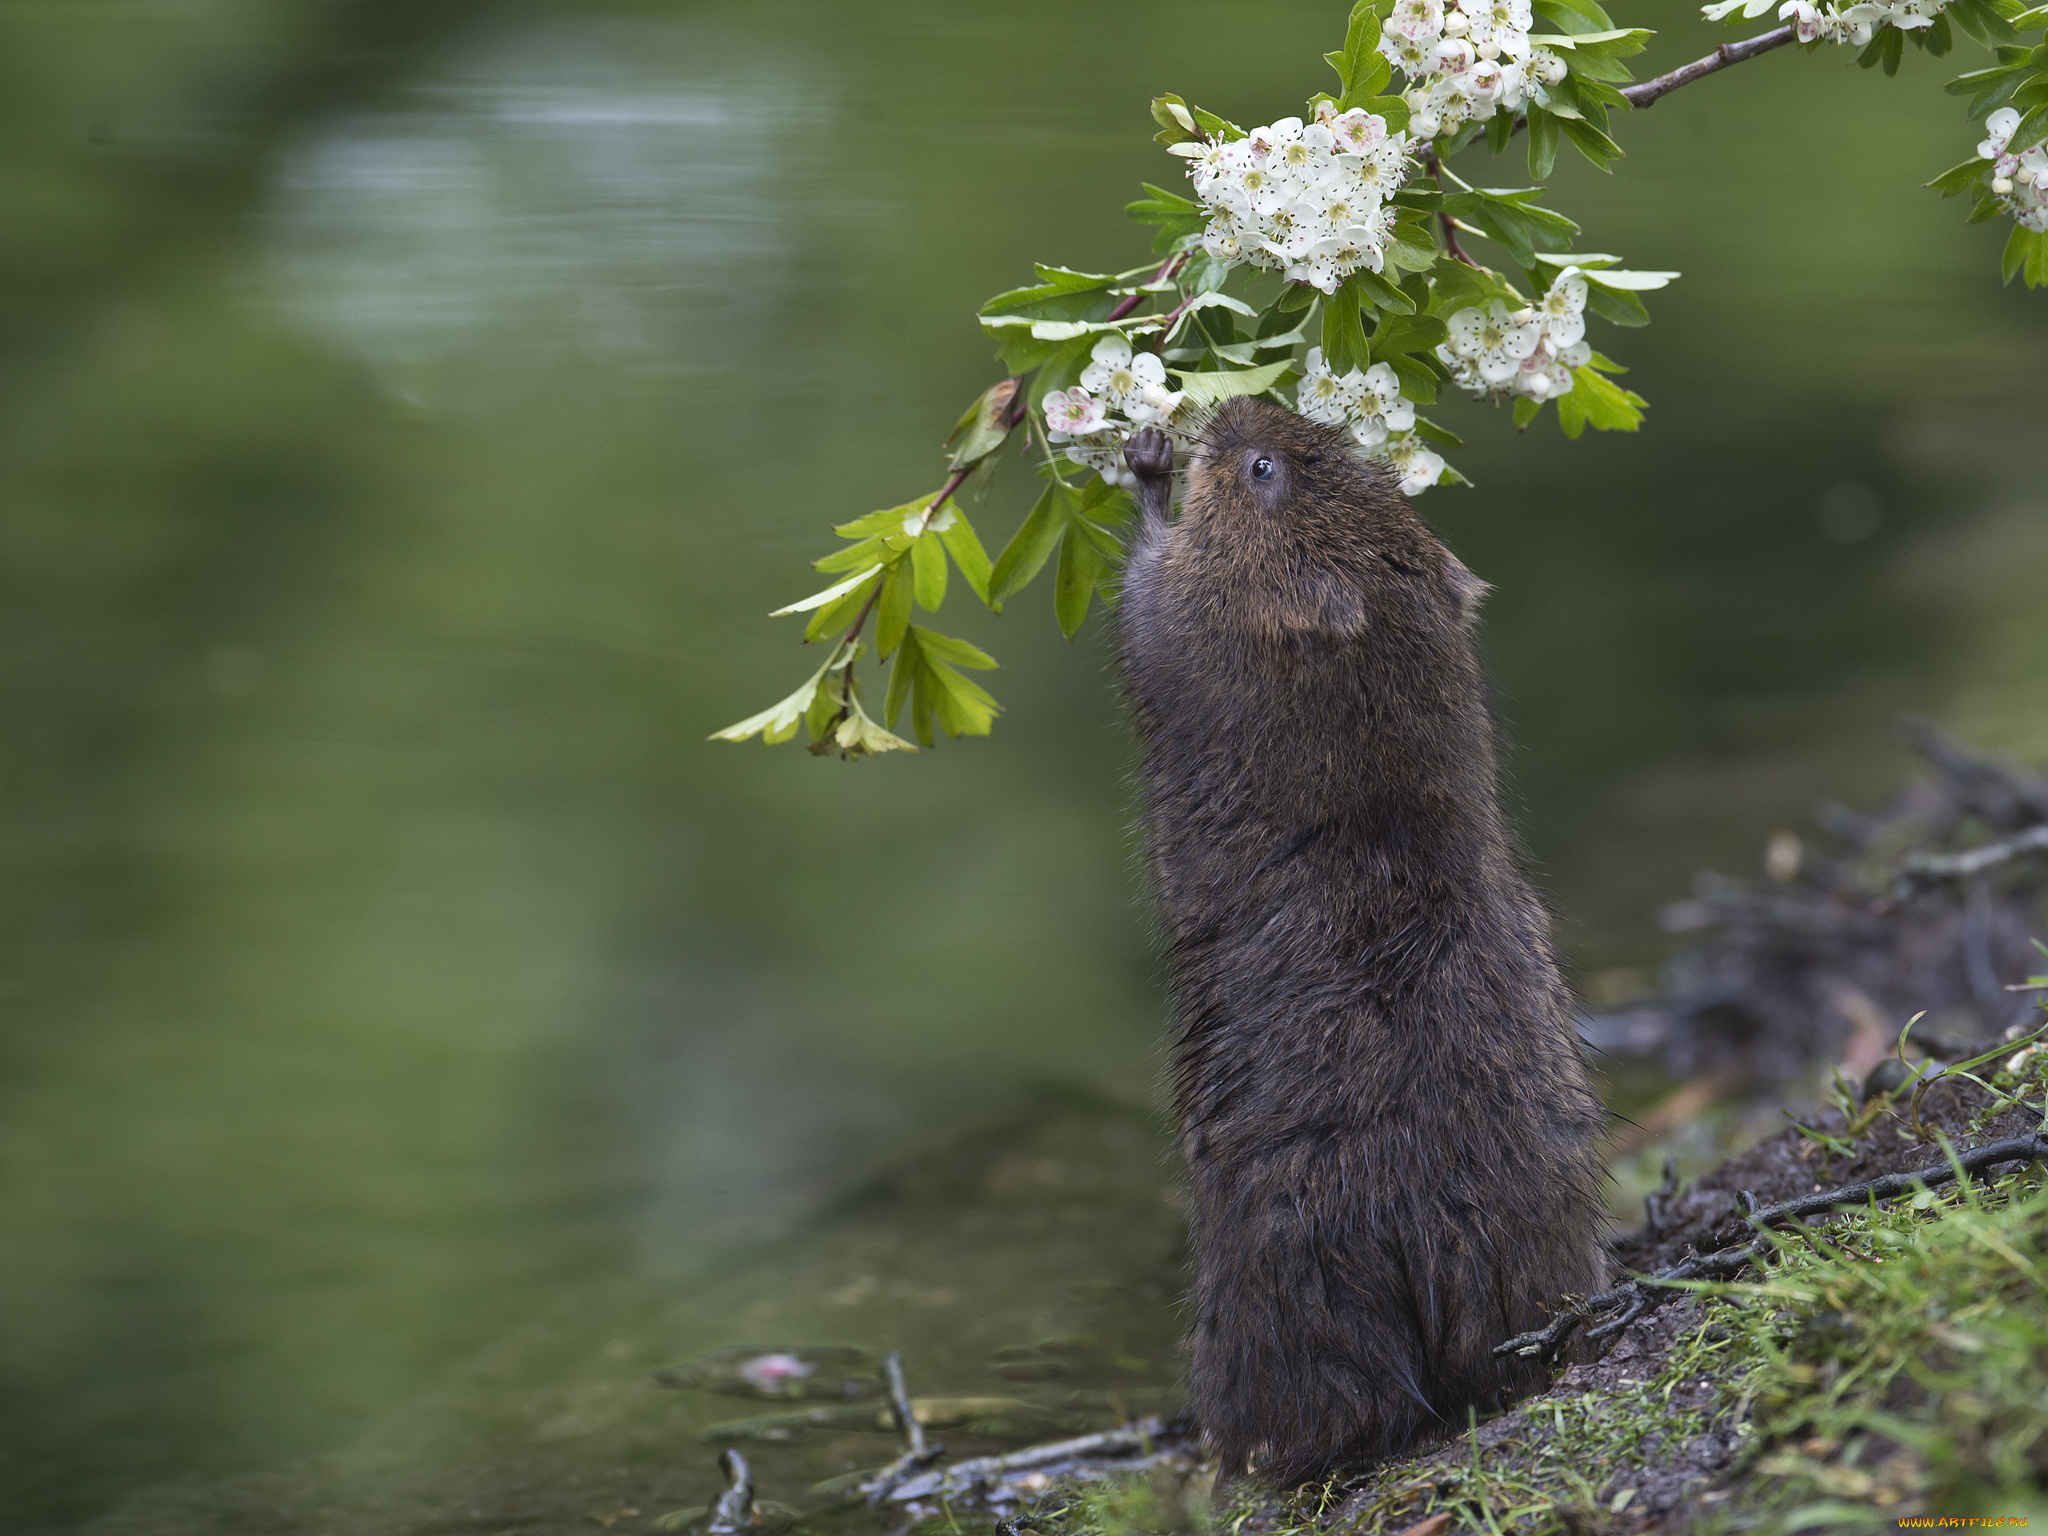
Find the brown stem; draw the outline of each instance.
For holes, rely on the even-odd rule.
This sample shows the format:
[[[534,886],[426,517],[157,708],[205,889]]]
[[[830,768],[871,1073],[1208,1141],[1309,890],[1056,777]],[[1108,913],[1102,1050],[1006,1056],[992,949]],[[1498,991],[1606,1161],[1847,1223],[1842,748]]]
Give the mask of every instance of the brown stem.
[[[1620,93],[1635,108],[1647,107],[1671,91],[1729,66],[1757,56],[1794,40],[1793,27],[1787,25],[1755,37],[1717,47],[1712,54],[1660,76],[1623,89]]]
[[[1106,322],[1115,322],[1127,317],[1144,301],[1146,294],[1141,291],[1130,295],[1116,305],[1106,318]],[[1188,253],[1182,252],[1172,257],[1157,270],[1148,284],[1163,281],[1175,275],[1188,260]]]
[[[1480,265],[1464,251],[1457,237],[1455,220],[1449,213],[1441,213],[1439,217],[1448,254],[1465,265],[1476,268]],[[1424,168],[1431,177],[1438,180],[1441,188],[1441,162],[1433,146],[1425,151],[1423,158]]]
[[[1793,27],[1787,25],[1754,37],[1717,47],[1713,53],[1657,77],[1622,89],[1619,93],[1633,108],[1646,108],[1670,92],[1729,66],[1758,56],[1794,40]],[[1527,125],[1527,117],[1517,117],[1510,132],[1519,134]]]

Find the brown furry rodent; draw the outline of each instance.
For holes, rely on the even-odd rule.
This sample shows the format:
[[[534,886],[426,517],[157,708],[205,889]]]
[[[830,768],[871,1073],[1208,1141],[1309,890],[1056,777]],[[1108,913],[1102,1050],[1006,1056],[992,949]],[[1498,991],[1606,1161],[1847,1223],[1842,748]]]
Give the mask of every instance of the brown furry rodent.
[[[1563,1296],[1602,1284],[1600,1179],[1593,1143],[1606,1118],[1585,1073],[1544,910],[1525,880],[1498,804],[1493,728],[1469,627],[1483,590],[1384,477],[1331,431],[1260,399],[1236,399],[1218,409],[1193,450],[1182,516],[1167,520],[1172,447],[1155,431],[1130,445],[1144,515],[1126,572],[1119,619],[1123,672],[1144,748],[1145,822],[1163,914],[1176,1004],[1175,1085],[1194,1217],[1190,1405],[1228,1473],[1249,1469],[1283,1486],[1394,1451],[1545,1379],[1540,1365],[1491,1354],[1497,1342],[1544,1323]]]

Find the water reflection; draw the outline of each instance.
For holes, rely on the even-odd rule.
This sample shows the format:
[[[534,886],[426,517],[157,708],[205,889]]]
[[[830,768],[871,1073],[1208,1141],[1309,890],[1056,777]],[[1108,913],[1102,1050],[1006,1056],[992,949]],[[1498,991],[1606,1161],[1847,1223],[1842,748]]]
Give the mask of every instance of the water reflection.
[[[736,39],[696,22],[623,21],[531,26],[468,48],[441,79],[413,86],[400,109],[345,115],[282,157],[271,234],[278,300],[416,398],[437,365],[494,346],[493,375],[522,353],[531,369],[568,347],[617,355],[618,365],[659,372],[720,367],[732,347],[743,346],[782,297],[779,278],[791,253],[788,153],[803,146],[784,103],[801,99],[806,137],[831,133],[831,97],[788,56],[770,62]]]

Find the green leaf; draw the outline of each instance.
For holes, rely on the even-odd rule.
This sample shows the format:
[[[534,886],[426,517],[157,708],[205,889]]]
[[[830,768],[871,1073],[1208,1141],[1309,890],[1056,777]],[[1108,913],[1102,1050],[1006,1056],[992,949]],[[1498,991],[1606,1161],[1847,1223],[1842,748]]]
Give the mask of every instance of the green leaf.
[[[1407,130],[1410,124],[1411,110],[1404,97],[1397,95],[1381,95],[1358,104],[1370,113],[1381,117],[1386,121],[1388,134]]]
[[[928,611],[937,611],[943,603],[947,582],[947,564],[943,547],[936,536],[928,534],[914,541],[910,548],[914,598],[917,604]]]
[[[1574,35],[1612,30],[1613,24],[1605,10],[1591,0],[1533,0],[1532,10],[1562,32]],[[1744,0],[1759,7],[1758,13],[1771,7],[1773,0]]]
[[[854,758],[889,751],[915,752],[916,747],[883,728],[867,716],[860,705],[857,690],[847,696],[848,713],[830,740],[830,746],[836,746],[845,757]],[[815,745],[813,751],[828,745],[822,742]]]
[[[1887,27],[1880,31],[1873,44],[1880,50],[1879,60],[1887,77],[1895,76],[1902,63],[1904,40],[1903,33],[1895,27]]]
[[[1345,43],[1342,50],[1324,56],[1338,75],[1343,88],[1338,104],[1340,110],[1346,110],[1377,94],[1390,76],[1391,68],[1375,68],[1387,63],[1377,52],[1381,31],[1381,24],[1373,0],[1358,0],[1348,19]]]
[[[1198,202],[1149,183],[1141,183],[1142,188],[1149,196],[1126,205],[1126,212],[1134,219],[1140,222],[1158,223],[1190,218],[1200,220],[1204,218],[1202,206]]]
[[[2042,286],[2048,279],[2048,235],[2015,224],[2003,252],[2001,266],[2003,281],[2008,284],[2017,276],[2022,276],[2030,289]]]
[[[884,539],[875,537],[861,540],[847,547],[812,562],[814,569],[827,573],[870,568],[884,561],[891,553]]]
[[[1152,117],[1163,129],[1157,140],[1169,146],[1201,137],[1194,118],[1181,97],[1169,94],[1153,98],[1150,107]]]
[[[1982,181],[1985,173],[1990,167],[1988,162],[1980,158],[1972,158],[1953,167],[1924,185],[1940,192],[1944,198],[1955,196],[1970,189]]]
[[[1090,599],[1103,575],[1101,555],[1090,541],[1070,526],[1061,544],[1055,583],[1055,613],[1062,631],[1070,641],[1074,638],[1086,618]]]
[[[1518,397],[1513,404],[1513,419],[1517,430],[1525,430],[1534,420],[1541,410],[1543,402],[1525,397]]]
[[[1523,189],[1475,189],[1447,194],[1443,204],[1444,211],[1502,245],[1526,267],[1538,248],[1551,249],[1568,244],[1579,232],[1579,226],[1566,216],[1534,204],[1544,189],[1534,187]],[[1567,121],[1563,125],[1568,132],[1574,125]]]
[[[1647,401],[1633,392],[1611,382],[1591,366],[1582,366],[1573,370],[1574,388],[1558,400],[1559,419],[1567,437],[1576,439],[1587,423],[1602,431],[1635,431],[1640,427]]]
[[[989,581],[990,599],[1000,604],[1035,578],[1066,531],[1069,515],[1066,488],[1057,480],[1049,482],[1022,526],[998,556]]]
[[[1417,416],[1414,430],[1417,435],[1440,446],[1456,449],[1464,446],[1463,438],[1427,418]]]
[[[1177,372],[1175,376],[1189,403],[1196,406],[1213,405],[1235,396],[1260,394],[1279,385],[1295,371],[1296,364],[1289,358],[1274,363],[1247,369],[1206,372]]]
[[[2022,153],[2048,132],[2048,105],[2039,105],[2025,112],[2009,143],[2009,151],[2016,155]]]
[[[892,728],[906,700],[911,703],[913,729],[925,746],[935,745],[934,724],[952,736],[987,735],[1000,706],[985,690],[953,669],[960,666],[981,669],[994,668],[996,662],[971,644],[913,624],[905,635],[891,677],[883,716]]]
[[[1608,171],[1612,161],[1623,157],[1623,151],[1603,132],[1584,120],[1575,121],[1567,118],[1560,121],[1561,130],[1599,170]]]
[[[886,571],[876,609],[876,649],[878,657],[886,657],[894,652],[910,621],[915,585],[913,563],[910,558],[899,557]]]
[[[1387,281],[1382,275],[1362,270],[1352,275],[1358,297],[1363,301],[1384,310],[1403,315],[1412,314],[1415,309],[1414,301],[1395,284]]]
[[[1999,43],[2012,41],[2017,35],[2012,25],[1982,0],[1952,0],[1948,13],[1965,33],[1984,46],[1992,47]]]
[[[938,661],[979,670],[995,669],[999,665],[994,659],[969,642],[940,634],[920,626],[914,626],[921,646],[928,655]]]
[[[1413,403],[1426,405],[1435,403],[1437,392],[1437,376],[1427,362],[1412,354],[1391,354],[1378,359],[1387,363],[1395,372],[1400,382],[1401,394]]]
[[[1495,272],[1458,263],[1446,263],[1432,275],[1430,313],[1446,316],[1466,307],[1485,304],[1496,298],[1516,309],[1527,301]]]
[[[1321,343],[1326,367],[1340,375],[1354,368],[1363,369],[1369,365],[1370,355],[1361,315],[1360,285],[1357,273],[1346,279],[1336,292],[1327,297],[1324,304]]]
[[[712,734],[706,739],[742,742],[759,735],[765,744],[773,745],[790,739],[811,708],[828,673],[838,665],[851,664],[851,655],[842,658],[837,651],[797,690],[768,709]]]
[[[974,464],[1001,448],[1012,430],[1010,410],[1022,381],[1012,376],[991,386],[963,414],[946,440],[946,446],[953,449],[949,462],[951,468],[957,470]]]
[[[1590,280],[1595,274],[1588,273],[1587,306],[1592,312],[1611,323],[1628,327],[1640,327],[1649,324],[1649,314],[1641,299],[1633,291],[1604,285]]]
[[[869,581],[881,567],[877,565],[797,602],[771,612],[771,618],[822,608],[839,601]]]
[[[1553,171],[1559,136],[1558,119],[1532,105],[1527,114],[1530,137],[1529,154],[1529,169],[1531,177],[1539,182],[1548,180]]]
[[[973,527],[957,505],[950,505],[933,520],[931,527],[978,599],[999,611],[1000,605],[990,600],[991,564],[989,558]]]
[[[1318,297],[1317,290],[1305,283],[1288,283],[1275,303],[1273,308],[1282,313],[1292,313],[1307,309]]]
[[[1389,360],[1394,354],[1430,351],[1448,338],[1447,324],[1436,316],[1421,316],[1386,314],[1370,339],[1370,353],[1377,360]]]

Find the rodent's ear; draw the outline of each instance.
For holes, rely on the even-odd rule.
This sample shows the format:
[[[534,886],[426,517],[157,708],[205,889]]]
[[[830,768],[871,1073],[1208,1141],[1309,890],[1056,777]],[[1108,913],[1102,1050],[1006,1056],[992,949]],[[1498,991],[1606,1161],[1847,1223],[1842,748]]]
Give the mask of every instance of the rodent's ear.
[[[1480,604],[1487,593],[1491,590],[1490,585],[1477,577],[1453,554],[1445,550],[1445,578],[1452,595],[1458,605],[1462,621],[1467,628],[1472,627],[1476,621]]]

